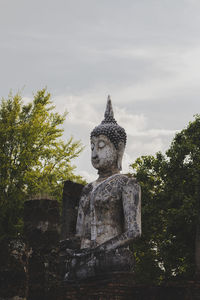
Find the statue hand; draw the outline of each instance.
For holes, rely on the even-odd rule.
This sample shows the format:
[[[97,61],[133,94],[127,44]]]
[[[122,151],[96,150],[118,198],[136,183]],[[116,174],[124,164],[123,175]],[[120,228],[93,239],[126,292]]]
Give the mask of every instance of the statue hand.
[[[83,248],[85,249],[81,249],[74,251],[73,252],[73,257],[78,257],[76,258],[81,257],[79,258],[84,257],[90,254],[91,253],[91,249],[89,248]]]
[[[64,239],[66,240],[61,240],[60,243],[60,248],[61,250],[70,249],[74,249],[72,250],[79,249],[80,247],[80,238],[75,236],[75,237]]]

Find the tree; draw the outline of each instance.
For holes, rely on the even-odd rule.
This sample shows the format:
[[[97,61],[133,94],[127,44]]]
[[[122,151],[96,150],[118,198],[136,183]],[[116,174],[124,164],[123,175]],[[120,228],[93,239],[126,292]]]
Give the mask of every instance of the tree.
[[[176,193],[176,198],[172,201],[175,205],[174,200],[178,202],[178,211],[176,207],[179,218],[182,218],[182,225],[184,225],[184,239],[187,240],[188,249],[190,254],[190,264],[196,267],[195,268],[196,276],[200,277],[200,138],[200,116],[196,115],[194,121],[189,123],[186,129],[177,134],[170,148],[167,152],[167,155],[170,161],[169,166],[169,182],[168,186],[173,184],[172,183],[173,178],[179,185],[179,189],[178,187],[179,194]],[[176,178],[178,174],[179,178]]]
[[[189,123],[189,125],[175,136],[166,154],[157,153],[155,157],[151,156],[145,156],[136,160],[132,167],[135,174],[142,187],[142,213],[143,235],[141,239],[135,245],[135,255],[137,263],[137,272],[142,281],[160,282],[164,280],[179,279],[191,279],[195,273],[199,276],[200,272],[200,138],[200,117],[198,114],[194,121]],[[149,270],[146,266],[150,266]],[[146,268],[146,272],[142,272]]]
[[[163,252],[160,251],[163,239],[163,235],[165,232],[166,223],[164,213],[164,208],[162,204],[163,184],[162,167],[165,161],[164,157],[159,152],[156,157],[150,156],[143,156],[137,159],[132,166],[134,174],[141,186],[142,192],[142,234],[141,238],[135,241],[133,246],[133,250],[136,262],[136,278],[139,282],[146,283],[158,283],[163,280],[164,276],[163,259]]]
[[[32,102],[27,104],[23,103],[22,96],[19,94],[14,95],[10,94],[7,99],[2,99],[0,110],[0,235],[2,239],[5,236],[14,236],[21,231],[22,225],[23,202],[34,195],[48,194],[61,200],[62,186],[63,182],[68,179],[76,181],[83,182],[80,176],[75,176],[73,172],[74,168],[71,163],[72,159],[78,156],[82,149],[80,142],[75,141],[71,138],[65,142],[61,139],[63,131],[61,126],[65,120],[66,114],[61,115],[54,111],[54,106],[52,105],[51,96],[44,88],[36,93]]]

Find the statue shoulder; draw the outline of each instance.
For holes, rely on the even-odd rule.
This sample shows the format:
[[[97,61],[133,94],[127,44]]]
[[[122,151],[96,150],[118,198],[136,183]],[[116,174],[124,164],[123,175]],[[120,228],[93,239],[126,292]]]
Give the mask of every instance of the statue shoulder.
[[[136,178],[131,174],[117,174],[116,176],[116,180],[120,181],[126,185],[128,184],[132,185],[136,185],[140,186]]]
[[[141,194],[141,187],[136,178],[131,174],[127,174],[123,175],[126,179],[125,178],[126,182],[123,186],[123,190],[126,192],[131,191],[135,194]]]

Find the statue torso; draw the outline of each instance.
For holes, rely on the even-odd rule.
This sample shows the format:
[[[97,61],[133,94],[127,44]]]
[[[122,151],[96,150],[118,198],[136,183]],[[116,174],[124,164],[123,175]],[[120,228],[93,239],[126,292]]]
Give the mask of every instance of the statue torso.
[[[124,226],[123,205],[122,198],[122,193],[123,189],[127,184],[130,179],[127,175],[115,174],[98,184],[92,183],[88,184],[84,189],[80,201],[78,214],[77,227],[77,234],[81,236],[81,248],[95,247],[118,235],[123,233],[125,229]]]

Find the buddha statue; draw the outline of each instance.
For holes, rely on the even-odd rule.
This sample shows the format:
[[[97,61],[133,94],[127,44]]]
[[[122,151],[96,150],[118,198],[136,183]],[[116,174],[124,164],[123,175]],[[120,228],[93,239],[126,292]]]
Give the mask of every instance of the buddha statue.
[[[131,271],[134,266],[134,259],[129,247],[133,240],[141,235],[141,195],[140,186],[133,177],[126,175],[120,174],[122,167],[122,160],[126,142],[126,134],[124,129],[118,125],[114,117],[111,101],[109,95],[104,119],[99,126],[95,127],[91,134],[91,159],[93,167],[98,170],[98,176],[97,180],[86,185],[83,189],[79,204],[76,228],[76,236],[72,239],[65,241],[67,257],[67,271],[65,277],[65,281],[84,279],[107,272]]]

